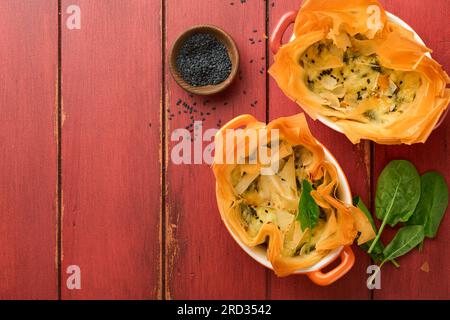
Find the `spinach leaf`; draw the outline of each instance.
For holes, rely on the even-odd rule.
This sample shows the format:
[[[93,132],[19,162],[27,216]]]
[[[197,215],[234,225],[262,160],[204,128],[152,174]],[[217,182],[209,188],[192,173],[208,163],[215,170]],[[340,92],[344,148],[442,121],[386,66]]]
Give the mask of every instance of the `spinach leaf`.
[[[320,209],[311,195],[311,191],[313,190],[311,183],[307,180],[305,178],[302,182],[302,187],[298,210],[298,214],[296,218],[300,223],[303,232],[308,227],[311,231],[317,223],[320,213]]]
[[[416,225],[412,226],[406,226],[399,229],[397,233],[393,239],[386,247],[383,252],[385,257],[381,265],[382,266],[385,262],[399,257],[405,254],[414,248],[422,242],[425,236],[424,229],[423,225]]]
[[[369,221],[375,233],[377,233],[377,229],[372,216],[368,209],[360,197],[357,196],[353,198],[353,205],[357,207],[365,214]],[[383,261],[385,256],[383,254],[384,246],[380,239],[375,245],[370,255],[370,256],[374,262],[379,263]],[[374,240],[371,240],[361,245],[360,244],[361,249],[367,252],[371,245]],[[395,260],[390,261],[397,267],[399,266]]]
[[[443,176],[436,172],[428,172],[421,176],[421,194],[419,202],[412,216],[408,221],[408,225],[423,225],[424,227],[426,237],[433,238],[436,236],[440,223],[446,211],[448,204],[448,186]]]
[[[384,169],[380,175],[377,185],[375,204],[376,206],[376,215],[378,219],[382,220],[381,226],[367,253],[372,253],[386,224],[394,226],[399,222],[404,222],[408,220],[413,213],[416,207],[420,197],[420,177],[414,165],[408,161],[404,160],[393,160]]]

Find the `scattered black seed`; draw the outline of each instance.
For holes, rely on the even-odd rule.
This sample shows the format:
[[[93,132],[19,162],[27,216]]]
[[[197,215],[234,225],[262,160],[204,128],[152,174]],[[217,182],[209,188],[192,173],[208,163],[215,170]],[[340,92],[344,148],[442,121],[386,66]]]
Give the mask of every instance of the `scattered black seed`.
[[[176,60],[176,65],[183,79],[191,85],[196,86],[215,85],[220,83],[227,79],[231,71],[232,64],[226,48],[223,44],[212,35],[205,33],[196,33],[189,37],[182,45]]]
[[[254,60],[252,59],[248,62],[253,63]]]
[[[176,104],[178,106],[183,102],[181,101],[183,100],[179,99]]]
[[[311,61],[312,64],[315,64],[315,60],[313,58]]]
[[[369,79],[367,79],[367,83],[370,84],[371,82],[371,80]]]
[[[371,66],[371,69],[377,72],[381,73],[381,67],[378,65],[373,65],[375,66]]]
[[[253,33],[257,33],[257,29],[255,29],[254,28]]]
[[[152,127],[152,124],[151,123],[147,124],[150,126],[148,127]]]

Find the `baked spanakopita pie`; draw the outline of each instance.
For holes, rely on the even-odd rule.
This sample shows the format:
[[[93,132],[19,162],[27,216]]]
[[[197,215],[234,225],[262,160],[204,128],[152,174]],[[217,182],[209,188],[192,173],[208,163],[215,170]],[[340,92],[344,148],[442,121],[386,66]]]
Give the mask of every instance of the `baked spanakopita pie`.
[[[265,142],[260,139],[257,144],[247,143],[245,139],[230,138],[226,140],[221,130],[216,136],[216,153],[213,168],[216,179],[217,202],[222,218],[230,229],[246,246],[253,247],[260,245],[266,246],[268,259],[277,275],[286,276],[300,269],[313,266],[333,250],[351,244],[357,239],[358,245],[370,240],[376,235],[368,219],[358,208],[346,204],[339,199],[338,191],[340,187],[336,167],[326,159],[323,148],[310,133],[304,114],[277,119],[267,125],[257,121],[251,115],[240,116],[245,126],[243,130],[244,136],[261,136],[248,131],[259,133],[261,129],[268,136]],[[259,156],[253,156],[260,153],[263,147],[277,164],[272,174],[262,174],[262,169],[268,166],[261,163]],[[278,136],[275,147],[270,132],[277,128]],[[233,164],[224,159],[232,153]],[[219,137],[227,142],[218,144]],[[250,159],[257,159],[256,163],[251,163]],[[238,161],[238,154],[243,157]]]
[[[375,0],[305,0],[299,12],[294,27],[295,39],[281,48],[275,57],[275,61],[269,71],[284,93],[299,104],[313,119],[323,117],[333,122],[353,143],[357,143],[362,139],[369,139],[382,144],[409,144],[425,142],[445,111],[450,101],[450,90],[445,87],[450,81],[448,76],[439,64],[428,55],[431,50],[417,42],[412,32],[390,21],[380,3]]]

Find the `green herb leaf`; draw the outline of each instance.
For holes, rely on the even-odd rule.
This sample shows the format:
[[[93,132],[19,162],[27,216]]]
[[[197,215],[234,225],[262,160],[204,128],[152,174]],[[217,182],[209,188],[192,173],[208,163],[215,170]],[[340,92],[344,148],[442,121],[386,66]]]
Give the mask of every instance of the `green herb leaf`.
[[[376,207],[376,215],[378,219],[382,220],[382,224],[368,252],[371,253],[381,234],[386,224],[394,226],[399,222],[406,222],[414,212],[420,197],[420,177],[414,165],[408,161],[404,160],[394,160],[387,165],[382,172],[378,180],[375,203]]]
[[[369,221],[375,233],[377,233],[377,229],[372,216],[368,209],[360,197],[357,196],[353,198],[353,205],[357,207],[365,214]],[[369,254],[373,261],[377,263],[381,263],[384,259],[383,251],[384,246],[380,239],[375,245],[371,253]],[[371,245],[374,240],[371,240],[361,245],[360,244],[360,248],[367,252]],[[397,268],[399,266],[394,259],[392,262]]]
[[[302,187],[298,210],[298,214],[296,218],[300,223],[303,232],[307,227],[311,230],[314,228],[318,220],[320,214],[320,210],[318,206],[311,195],[311,191],[313,190],[312,186],[308,180],[304,179],[302,182]]]
[[[421,193],[420,200],[412,216],[408,221],[408,225],[424,225],[425,236],[432,238],[436,236],[440,223],[446,211],[448,204],[448,186],[443,176],[436,172],[428,172],[421,176]]]
[[[397,233],[393,239],[386,247],[383,252],[385,257],[382,263],[382,265],[387,261],[392,260],[401,256],[405,254],[414,248],[422,242],[425,236],[424,227],[420,225],[415,225],[413,226],[406,226],[399,229]]]

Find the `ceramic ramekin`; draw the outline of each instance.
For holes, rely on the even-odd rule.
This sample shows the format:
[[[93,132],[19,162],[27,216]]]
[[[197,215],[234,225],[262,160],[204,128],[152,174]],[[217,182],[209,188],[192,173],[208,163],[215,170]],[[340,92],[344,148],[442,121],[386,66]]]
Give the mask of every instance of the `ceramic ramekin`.
[[[331,284],[346,274],[353,266],[355,259],[354,255],[350,247],[345,247],[341,246],[330,253],[314,265],[308,268],[295,271],[294,274],[305,274],[315,283],[322,286],[326,286]],[[352,205],[352,196],[350,187],[347,179],[341,167],[335,158],[328,149],[319,142],[323,149],[325,154],[325,159],[334,165],[337,170],[338,178],[338,188],[337,193],[340,200],[349,205]],[[236,234],[232,230],[225,219],[223,219],[223,214],[221,214],[222,221],[233,238],[244,251],[251,257],[266,268],[273,269],[271,264],[266,255],[267,246],[263,245],[254,247],[250,247],[244,244]],[[248,123],[246,119],[250,119],[248,115],[242,115],[232,119],[219,130],[234,129],[244,126]],[[338,266],[327,272],[322,272],[323,269],[339,258],[341,261]],[[219,210],[223,209],[219,205]]]
[[[279,21],[276,25],[271,35],[269,43],[272,53],[276,54],[281,46],[283,37],[287,29],[290,25],[294,23],[298,13],[298,11],[290,11],[285,14],[281,17]],[[408,24],[398,17],[392,13],[386,12],[388,20],[393,23],[397,24],[412,32],[416,41],[425,46],[424,42],[416,32]],[[327,126],[334,130],[343,134],[343,130],[332,121],[327,118],[322,116],[318,116],[318,120]],[[434,129],[435,130],[441,125],[445,118],[448,112],[448,108],[441,117]],[[290,41],[293,41],[295,39],[295,35],[291,35]],[[431,53],[426,53],[427,57],[431,57]]]

